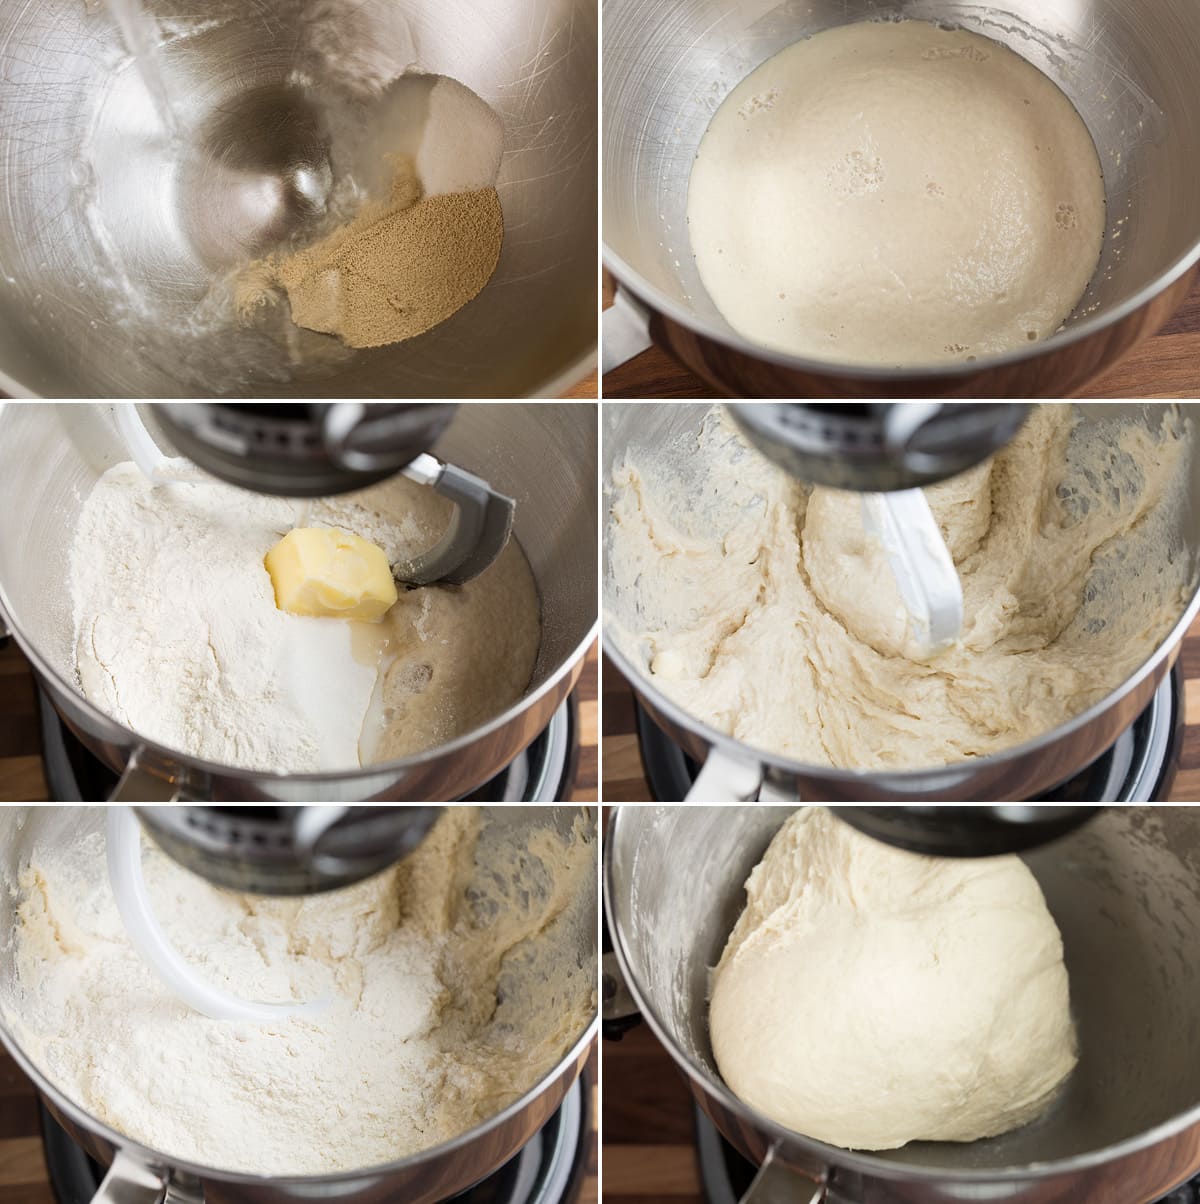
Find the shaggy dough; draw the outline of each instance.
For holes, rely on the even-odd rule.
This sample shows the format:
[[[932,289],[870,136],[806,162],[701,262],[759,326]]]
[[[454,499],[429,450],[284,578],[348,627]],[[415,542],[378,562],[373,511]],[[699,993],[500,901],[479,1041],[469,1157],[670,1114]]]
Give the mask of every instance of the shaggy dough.
[[[715,973],[709,1023],[720,1073],[737,1096],[775,1121],[810,1137],[848,1148],[893,1149],[915,1140],[970,1141],[1007,1132],[1037,1117],[1077,1063],[1061,937],[1033,875],[1016,856],[966,861],[920,857],[875,842],[818,808],[796,812],[780,830],[746,884],[748,905],[733,931]]]
[[[594,939],[595,844],[582,817],[570,832],[509,823],[503,809],[449,808],[417,851],[393,868],[349,889],[303,899],[270,899],[217,890],[146,844],[146,878],[155,912],[182,955],[221,985],[248,999],[330,999],[321,1015],[264,1025],[209,1020],[177,1001],[129,945],[107,882],[103,831],[103,821],[80,809],[84,830],[35,848],[17,881],[0,883],[18,899],[15,994],[0,997],[0,1012],[29,1057],[71,1100],[99,1119],[170,1157],[229,1170],[268,1175],[325,1174],[379,1165],[447,1141],[507,1107],[555,1066],[595,1016],[595,962],[580,955]]]
[[[698,270],[714,302],[737,332],[778,351],[854,363],[905,366],[965,360],[1020,348],[1054,333],[1075,308],[1099,262],[1106,222],[1105,189],[1097,151],[1080,116],[1051,80],[1008,48],[978,35],[918,21],[857,23],[829,30],[781,51],[741,82],[718,109],[699,147],[688,190],[689,229]]]
[[[982,467],[926,491],[960,572],[965,598],[965,628],[957,644],[922,661],[908,642],[907,619],[881,550],[863,531],[855,495],[803,487],[748,446],[723,412],[711,410],[699,433],[655,450],[632,449],[613,472],[606,607],[609,634],[661,690],[696,718],[749,744],[814,765],[866,770],[931,767],[1000,752],[1057,726],[1106,696],[1144,663],[1182,612],[1194,580],[1177,535],[1188,483],[1188,427],[1175,406],[1164,408],[1161,428],[1106,419],[1100,406],[1077,428],[1073,406],[1053,403],[1037,408],[1011,445]]]

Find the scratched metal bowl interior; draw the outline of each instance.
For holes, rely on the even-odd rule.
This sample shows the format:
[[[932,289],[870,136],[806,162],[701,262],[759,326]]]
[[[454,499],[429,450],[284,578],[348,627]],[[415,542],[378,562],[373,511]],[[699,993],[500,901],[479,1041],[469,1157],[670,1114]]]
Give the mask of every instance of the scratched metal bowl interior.
[[[266,396],[509,396],[560,391],[595,350],[595,268],[596,10],[594,0],[174,0],[40,0],[0,3],[0,389],[16,396],[161,396],[231,394]],[[352,351],[333,338],[292,326],[284,304],[259,324],[240,324],[218,283],[243,262],[300,239],[333,211],[348,169],[346,148],[359,136],[380,88],[414,62],[419,71],[448,75],[473,90],[497,112],[504,126],[504,155],[497,184],[505,216],[505,243],[495,276],[479,296],[427,334],[384,348]],[[168,98],[174,132],[164,126],[159,88]]]
[[[1080,112],[1098,149],[1106,181],[1108,227],[1102,260],[1068,325],[1102,323],[1125,307],[1135,307],[1195,259],[1200,224],[1195,197],[1200,186],[1200,107],[1195,68],[1200,58],[1200,5],[1194,0],[1011,0],[996,4],[962,3],[955,0],[701,0],[606,0],[604,108],[604,240],[609,254],[655,306],[719,339],[741,342],[711,301],[695,267],[687,230],[687,189],[696,150],[714,112],[739,82],[770,57],[802,38],[856,20],[910,18],[965,28],[1007,45],[1058,84]]]

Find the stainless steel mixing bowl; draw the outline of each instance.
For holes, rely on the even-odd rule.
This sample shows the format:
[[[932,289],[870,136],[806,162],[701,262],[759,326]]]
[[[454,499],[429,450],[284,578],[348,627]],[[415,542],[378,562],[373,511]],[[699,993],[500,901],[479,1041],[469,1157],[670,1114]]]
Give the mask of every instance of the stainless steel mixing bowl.
[[[586,403],[477,404],[463,407],[433,451],[481,476],[517,502],[515,531],[534,573],[542,605],[542,641],[530,686],[521,700],[476,730],[420,755],[340,774],[271,775],[205,762],[147,740],[108,717],[82,696],[73,667],[73,619],[68,580],[70,548],[82,504],[95,480],[114,463],[129,458],[116,432],[111,406],[6,403],[0,410],[0,622],[8,624],[60,715],[88,748],[126,779],[120,790],[126,802],[150,802],[175,797],[205,801],[273,800],[287,802],[395,800],[440,801],[461,797],[494,776],[540,733],[578,680],[584,657],[596,633],[596,405]]]
[[[43,0],[0,5],[0,210],[0,390],[14,396],[81,397],[261,396],[496,397],[560,394],[594,359],[596,303],[596,9],[593,0],[209,0],[145,0],[163,43],[157,57],[181,117],[182,136],[173,144],[160,135],[153,103],[102,0]],[[498,184],[507,227],[499,268],[484,293],[430,333],[392,347],[348,353],[334,339],[289,326],[285,307],[252,328],[228,322],[229,305],[204,299],[213,280],[292,234],[308,230],[326,189],[343,179],[363,95],[415,62],[423,72],[451,75],[487,101],[503,120],[505,153]]]
[[[1002,1137],[967,1144],[917,1143],[886,1153],[851,1152],[809,1139],[772,1122],[737,1099],[722,1082],[715,1065],[708,1030],[708,977],[744,904],[743,883],[791,808],[621,808],[610,818],[605,838],[605,906],[620,971],[645,1020],[678,1064],[699,1103],[740,1153],[769,1169],[747,1199],[840,1204],[975,1204],[981,1201],[1039,1204],[1142,1204],[1157,1199],[1200,1170],[1200,1027],[1200,812],[1184,807],[1111,809],[1082,831],[1023,857],[1037,877],[1063,935],[1081,1062],[1046,1117]]]
[[[1188,292],[1200,254],[1200,218],[1193,200],[1200,187],[1200,111],[1193,74],[1200,57],[1200,6],[1189,0],[1013,0],[1000,4],[961,3],[956,0],[737,0],[605,0],[603,194],[605,261],[632,302],[605,319],[605,366],[619,343],[618,362],[645,346],[650,335],[716,388],[731,396],[1063,397],[1072,394],[1163,324]],[[736,333],[715,308],[698,275],[687,235],[687,188],[695,151],[716,107],[746,75],[789,44],[830,27],[859,20],[902,16],[954,24],[1002,42],[1043,70],[1075,103],[1096,141],[1106,177],[1110,229],[1096,277],[1063,332],[1029,350],[931,369],[874,369],[771,353]]]
[[[317,1200],[354,1204],[429,1204],[448,1199],[492,1173],[523,1147],[554,1114],[583,1068],[595,1030],[594,1022],[576,1035],[556,1067],[515,1103],[456,1139],[391,1164],[341,1174],[271,1179],[217,1170],[172,1159],[124,1136],[65,1097],[34,1064],[4,1023],[0,1021],[0,1039],[36,1087],[49,1108],[73,1139],[91,1156],[105,1165],[114,1164],[107,1195],[103,1191],[94,1204],[300,1204]],[[101,808],[39,808],[0,809],[0,1002],[19,1007],[12,954],[17,898],[10,888],[31,851],[44,842],[71,841],[88,832],[103,830],[104,816]],[[580,809],[570,807],[489,807],[481,847],[486,851],[489,827],[504,834],[550,828],[569,838]],[[574,928],[579,966],[596,964],[596,934],[593,877],[581,890],[580,922]],[[593,813],[589,839],[595,841]]]
[[[1108,697],[1042,736],[999,754],[918,770],[883,773],[833,770],[780,757],[728,736],[690,716],[658,689],[646,663],[612,637],[613,624],[630,621],[629,600],[616,597],[606,538],[604,575],[605,653],[630,682],[656,723],[690,756],[706,763],[707,772],[697,786],[696,801],[782,801],[786,799],[859,802],[874,801],[1026,800],[1065,781],[1098,758],[1143,711],[1179,656],[1184,634],[1200,612],[1200,453],[1200,408],[1193,404],[1191,436],[1196,445],[1192,453],[1189,499],[1169,554],[1185,556],[1196,578],[1190,600],[1153,655]],[[603,410],[603,480],[608,491],[614,469],[631,449],[662,447],[682,435],[696,431],[710,406],[703,404],[608,403]],[[1155,403],[1075,403],[1086,418],[1157,423]]]

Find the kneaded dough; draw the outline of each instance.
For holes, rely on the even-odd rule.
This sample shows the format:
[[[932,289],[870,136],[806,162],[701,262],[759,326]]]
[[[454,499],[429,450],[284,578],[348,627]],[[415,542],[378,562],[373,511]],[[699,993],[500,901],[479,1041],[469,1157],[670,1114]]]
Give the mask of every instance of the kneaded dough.
[[[955,646],[924,659],[910,642],[906,614],[880,545],[863,532],[857,494],[806,488],[747,445],[724,411],[712,409],[694,438],[628,451],[613,471],[605,609],[608,634],[654,684],[694,718],[754,746],[813,765],[866,770],[933,767],[1003,751],[1052,729],[1105,697],[1146,661],[1178,619],[1195,584],[1190,559],[1178,546],[1188,485],[1190,425],[1174,407],[1162,411],[1162,427],[1107,420],[1097,406],[1081,426],[1072,405],[1039,406],[1011,444],[984,466],[926,491],[954,557],[964,590],[964,630]]]
[[[1016,856],[964,861],[920,857],[867,838],[822,809],[805,809],[788,819],[747,881],[747,906],[730,937],[715,974],[709,1021],[719,1072],[739,1098],[777,1122],[815,1139],[851,1149],[893,1149],[915,1140],[967,1142],[1007,1132],[1036,1118],[1077,1063],[1061,935],[1032,874]]]
[[[918,21],[857,23],[825,31],[772,57],[740,83],[718,109],[699,147],[688,190],[689,231],[700,277],[719,310],[739,333],[778,351],[851,363],[904,366],[966,360],[1022,348],[1055,332],[1076,306],[1099,262],[1106,223],[1105,188],[1097,150],[1083,121],[1059,87],[1027,61],[991,39]]]

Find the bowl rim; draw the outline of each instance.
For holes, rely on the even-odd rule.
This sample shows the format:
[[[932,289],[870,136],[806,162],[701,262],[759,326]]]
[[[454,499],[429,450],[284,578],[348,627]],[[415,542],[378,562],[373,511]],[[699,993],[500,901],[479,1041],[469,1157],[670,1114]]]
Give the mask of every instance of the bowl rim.
[[[611,529],[607,480],[601,508],[604,527],[600,544],[605,567],[602,576],[602,643],[604,656],[610,659],[636,693],[644,697],[674,725],[683,728],[737,762],[753,762],[798,777],[816,778],[846,786],[879,778],[905,785],[905,799],[917,799],[924,788],[948,789],[970,776],[1038,754],[1047,747],[1082,731],[1125,696],[1149,679],[1163,661],[1179,650],[1190,627],[1200,616],[1200,550],[1187,603],[1155,648],[1132,674],[1091,706],[1052,729],[988,756],[964,759],[942,765],[888,769],[853,770],[808,763],[739,740],[687,712],[659,689],[645,669],[637,667],[616,634],[616,623],[611,603],[606,551]],[[1178,405],[1185,416],[1200,420],[1200,401],[1147,403],[1153,405]],[[1191,472],[1200,471],[1200,465],[1192,464]]]
[[[1178,649],[1191,624],[1200,616],[1200,578],[1194,584],[1191,599],[1158,646],[1130,677],[1086,710],[1046,732],[989,756],[965,759],[943,765],[895,769],[848,770],[805,763],[738,740],[694,717],[660,692],[643,671],[636,669],[605,623],[603,650],[637,693],[643,695],[672,722],[739,762],[751,761],[799,777],[815,778],[846,785],[884,777],[888,783],[911,783],[911,791],[903,797],[917,799],[922,787],[951,788],[956,777],[965,777],[1038,754],[1043,749],[1082,730],[1111,708],[1117,701],[1146,681],[1172,652]],[[940,787],[933,779],[947,778]]]
[[[122,1133],[94,1117],[72,1101],[39,1070],[4,1024],[0,1021],[0,1045],[6,1049],[21,1071],[54,1106],[82,1128],[98,1136],[118,1150],[126,1150],[151,1167],[165,1167],[202,1179],[245,1185],[292,1187],[330,1185],[348,1180],[380,1178],[395,1172],[414,1167],[435,1155],[442,1156],[462,1149],[520,1114],[555,1081],[582,1059],[598,1033],[599,1019],[596,1015],[589,1023],[559,1062],[516,1100],[504,1109],[452,1139],[391,1162],[317,1175],[260,1175],[205,1166],[166,1155]]]
[[[529,399],[560,399],[565,391],[577,384],[598,365],[598,345],[594,339],[589,345],[535,385],[525,397]],[[0,397],[24,400],[56,400],[73,401],[127,400],[138,402],[150,402],[168,400],[164,398],[132,397],[115,398],[79,397],[55,397],[34,392],[0,366]],[[448,396],[445,400],[484,401],[516,399],[497,394],[492,397],[471,396],[467,397]],[[249,392],[235,400],[253,399],[255,395]],[[187,400],[206,400],[188,396]],[[392,394],[380,394],[379,397],[392,397]],[[597,302],[600,295],[597,285]],[[224,400],[219,397],[209,400]]]
[[[320,784],[332,781],[351,782],[398,774],[433,764],[460,752],[500,731],[559,687],[563,679],[581,665],[599,634],[599,617],[594,618],[585,635],[538,687],[529,691],[498,715],[448,742],[405,758],[343,769],[300,773],[274,770],[252,770],[203,759],[153,741],[107,715],[81,693],[77,686],[66,681],[29,641],[11,614],[3,586],[0,581],[0,619],[6,622],[13,638],[38,674],[49,679],[57,689],[70,696],[75,704],[86,708],[99,720],[129,734],[140,750],[188,771],[243,783],[270,781]]]
[[[1027,364],[1079,344],[1114,327],[1155,300],[1200,263],[1200,238],[1163,272],[1119,304],[1063,328],[1029,348],[982,356],[967,364],[934,363],[926,366],[886,367],[795,355],[759,345],[729,327],[719,329],[716,323],[685,306],[646,279],[613,249],[606,237],[602,246],[602,260],[621,288],[625,288],[662,317],[731,352],[799,374],[832,378],[849,378],[877,384],[932,383],[948,385],[991,372]]]

